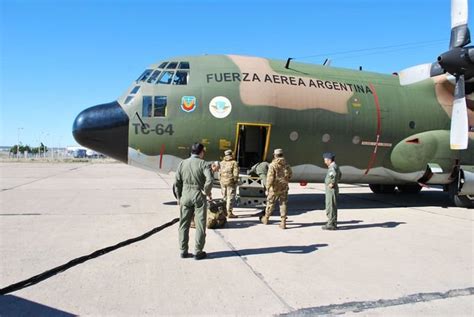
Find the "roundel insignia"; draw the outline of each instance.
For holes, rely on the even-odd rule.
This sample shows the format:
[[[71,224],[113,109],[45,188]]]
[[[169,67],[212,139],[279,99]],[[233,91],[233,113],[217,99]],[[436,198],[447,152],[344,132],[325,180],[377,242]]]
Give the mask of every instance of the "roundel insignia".
[[[197,102],[196,97],[192,96],[183,96],[181,102],[181,109],[185,112],[193,112],[197,107]]]
[[[217,96],[219,97],[215,97],[210,101],[209,108],[209,109],[212,115],[217,118],[224,118],[228,116],[231,113],[232,109],[232,105],[229,99],[225,97],[221,96]]]

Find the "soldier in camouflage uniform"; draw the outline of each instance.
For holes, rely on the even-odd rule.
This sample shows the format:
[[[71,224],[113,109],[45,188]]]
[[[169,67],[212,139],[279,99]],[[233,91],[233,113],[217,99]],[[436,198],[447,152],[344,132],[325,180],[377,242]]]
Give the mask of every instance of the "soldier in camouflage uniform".
[[[223,198],[226,202],[227,218],[237,218],[237,216],[233,214],[233,205],[235,200],[236,192],[236,188],[239,176],[239,169],[238,164],[233,158],[232,154],[232,150],[227,150],[223,153],[225,155],[223,160],[220,164],[220,181],[222,194]]]
[[[203,250],[205,243],[205,236],[207,213],[207,206],[206,195],[211,199],[212,180],[213,180],[209,166],[203,159],[205,151],[203,145],[199,143],[194,143],[191,149],[191,157],[182,161],[177,168],[176,174],[175,183],[180,210],[179,237],[179,241],[182,259],[191,256],[188,252],[189,232],[192,215],[194,214],[196,227],[195,242],[195,259],[199,260],[204,258],[208,255]]]
[[[323,230],[337,230],[337,196],[339,191],[338,188],[338,183],[340,180],[342,175],[335,161],[335,154],[327,152],[323,154],[324,162],[328,167],[328,171],[325,180],[325,200],[326,214],[328,219],[327,224],[322,227]]]
[[[281,219],[280,228],[286,229],[287,208],[288,192],[289,189],[288,184],[292,176],[292,172],[291,167],[287,164],[285,159],[283,156],[283,149],[274,149],[274,158],[272,162],[269,166],[267,177],[266,187],[268,191],[265,214],[261,219],[262,224],[268,224],[269,217],[272,215],[275,205],[276,200],[279,199],[280,205],[280,213]]]

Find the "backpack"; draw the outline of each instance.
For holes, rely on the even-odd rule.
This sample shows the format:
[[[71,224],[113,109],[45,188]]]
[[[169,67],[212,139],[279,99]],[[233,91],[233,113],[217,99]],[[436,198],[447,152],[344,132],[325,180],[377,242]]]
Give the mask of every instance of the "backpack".
[[[226,203],[224,199],[214,199],[209,202],[207,217],[207,228],[212,229],[223,228],[227,221],[226,215],[227,217]]]

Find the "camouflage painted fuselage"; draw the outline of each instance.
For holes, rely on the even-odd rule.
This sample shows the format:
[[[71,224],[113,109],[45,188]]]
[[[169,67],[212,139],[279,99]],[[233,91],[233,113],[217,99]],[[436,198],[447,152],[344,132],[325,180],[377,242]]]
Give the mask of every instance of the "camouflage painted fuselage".
[[[128,164],[165,173],[176,168],[180,160],[188,157],[191,143],[198,141],[206,145],[206,160],[219,160],[226,149],[237,150],[238,124],[265,124],[269,129],[268,142],[265,147],[264,158],[269,159],[274,148],[284,148],[286,159],[293,169],[293,181],[323,182],[326,172],[321,153],[330,151],[335,153],[343,175],[342,183],[402,184],[419,181],[422,177],[425,183],[445,184],[452,181],[451,174],[455,165],[474,165],[473,150],[451,151],[449,144],[450,116],[453,98],[453,86],[444,75],[408,86],[400,86],[398,76],[387,75],[292,62],[287,70],[284,61],[229,55],[220,56],[179,57],[168,60],[190,62],[187,85],[160,84],[138,79],[118,101],[130,118],[128,141]],[[143,108],[144,98],[166,98],[166,112],[158,116],[147,116]],[[429,164],[436,167],[436,173],[426,173]],[[149,70],[157,70],[161,63],[150,66]],[[470,122],[472,113],[468,110]]]

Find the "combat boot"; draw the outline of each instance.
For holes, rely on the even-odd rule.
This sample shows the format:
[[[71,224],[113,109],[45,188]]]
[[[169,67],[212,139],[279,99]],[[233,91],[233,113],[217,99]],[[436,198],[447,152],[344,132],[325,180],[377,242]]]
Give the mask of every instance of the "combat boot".
[[[269,218],[265,215],[260,218],[260,219],[262,223],[262,224],[267,225],[268,223]]]
[[[286,217],[281,217],[281,221],[280,225],[279,225],[281,229],[286,229]]]

